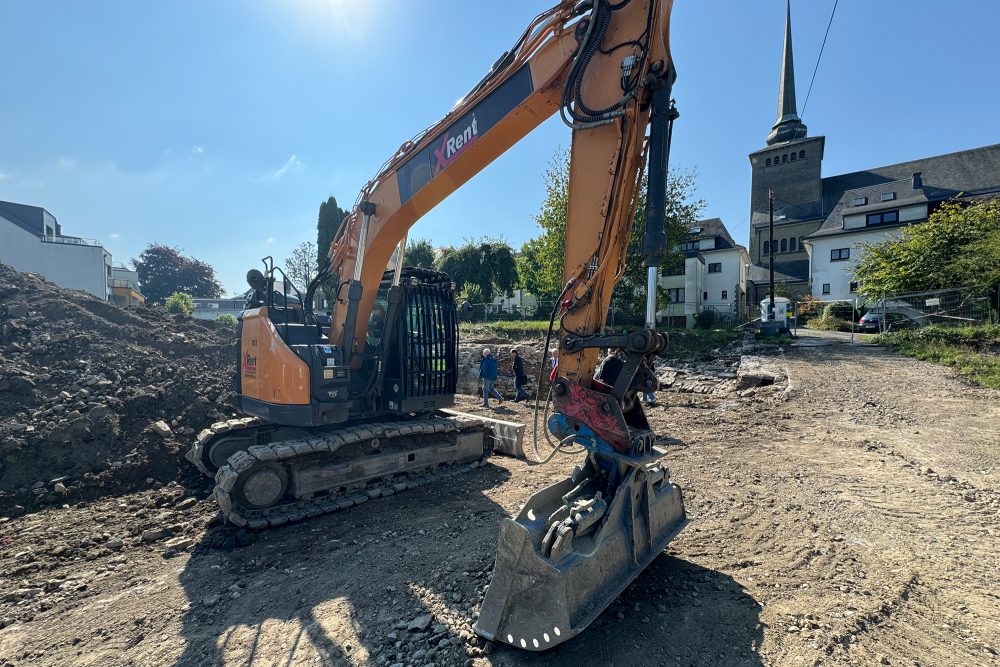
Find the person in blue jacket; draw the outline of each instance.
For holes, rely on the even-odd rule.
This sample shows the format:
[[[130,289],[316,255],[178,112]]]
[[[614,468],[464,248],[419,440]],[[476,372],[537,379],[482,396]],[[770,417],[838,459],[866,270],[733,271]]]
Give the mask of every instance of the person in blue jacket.
[[[483,406],[489,408],[489,398],[492,394],[502,405],[504,398],[494,386],[498,375],[498,364],[496,359],[492,354],[490,349],[486,348],[482,353],[483,358],[480,364],[479,374],[483,381]]]

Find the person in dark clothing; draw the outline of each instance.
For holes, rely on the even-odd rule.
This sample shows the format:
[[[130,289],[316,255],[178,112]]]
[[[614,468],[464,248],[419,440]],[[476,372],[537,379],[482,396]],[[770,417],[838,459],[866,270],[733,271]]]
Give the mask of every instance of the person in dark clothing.
[[[516,394],[514,402],[518,402],[521,400],[530,398],[528,393],[523,387],[528,383],[529,379],[525,374],[523,360],[515,347],[510,350],[511,360],[511,366],[515,381],[515,386]]]
[[[480,364],[480,369],[479,374],[483,381],[483,407],[489,407],[489,398],[492,394],[502,404],[504,399],[494,385],[498,375],[498,362],[487,347],[482,353],[483,358]]]

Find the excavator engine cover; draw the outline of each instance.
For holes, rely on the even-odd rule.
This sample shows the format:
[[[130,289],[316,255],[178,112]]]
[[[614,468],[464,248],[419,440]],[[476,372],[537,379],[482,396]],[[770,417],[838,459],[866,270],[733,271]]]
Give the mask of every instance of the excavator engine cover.
[[[662,551],[687,522],[680,489],[669,481],[669,472],[656,455],[641,461],[620,457],[608,458],[592,456],[569,478],[535,493],[514,520],[505,519],[501,527],[494,570],[475,629],[480,636],[531,651],[541,651],[554,647],[584,630]],[[608,478],[620,480],[607,497]]]

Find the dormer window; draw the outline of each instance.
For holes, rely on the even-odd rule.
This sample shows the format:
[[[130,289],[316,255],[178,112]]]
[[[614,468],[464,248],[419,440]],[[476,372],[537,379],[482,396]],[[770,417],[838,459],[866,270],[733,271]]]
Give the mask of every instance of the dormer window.
[[[852,206],[860,206],[867,205],[868,201],[867,197],[857,197],[852,200]]]
[[[896,199],[896,192],[885,192],[880,195],[880,201],[884,202],[887,201],[891,201]]]

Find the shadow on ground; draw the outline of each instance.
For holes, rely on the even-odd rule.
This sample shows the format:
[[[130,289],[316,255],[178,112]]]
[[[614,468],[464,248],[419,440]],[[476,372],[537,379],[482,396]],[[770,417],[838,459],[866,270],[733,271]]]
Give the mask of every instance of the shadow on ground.
[[[490,465],[467,474],[301,523],[256,533],[252,545],[229,550],[219,549],[222,528],[208,532],[179,576],[190,606],[181,621],[185,648],[176,665],[335,665],[368,664],[375,653],[395,656],[394,642],[388,636],[397,626],[425,613],[440,598],[452,599],[455,577],[491,566],[499,519],[508,514],[482,492],[502,484],[511,476],[506,468]],[[477,603],[478,589],[475,579],[468,579],[464,605]],[[435,640],[447,639],[450,646],[461,643],[453,631],[437,632]],[[398,634],[416,640],[404,629]]]
[[[763,664],[757,652],[763,639],[764,627],[759,618],[760,606],[744,589],[729,576],[665,553],[660,555],[590,627],[570,641],[544,653],[526,653],[500,644],[491,657],[496,666],[531,665],[656,665],[673,664],[706,666],[759,666]]]

